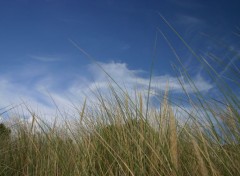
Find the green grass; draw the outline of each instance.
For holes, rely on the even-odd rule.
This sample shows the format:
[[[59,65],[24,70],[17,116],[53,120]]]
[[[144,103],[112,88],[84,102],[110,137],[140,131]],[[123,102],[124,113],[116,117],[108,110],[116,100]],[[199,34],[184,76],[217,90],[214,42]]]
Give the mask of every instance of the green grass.
[[[183,69],[182,73],[196,91],[192,96],[185,92],[188,102],[191,106],[192,112],[187,111],[184,106],[179,105],[179,108],[186,111],[183,115],[188,120],[184,123],[182,119],[172,107],[174,101],[170,99],[168,87],[163,97],[158,100],[161,105],[158,109],[150,107],[148,103],[144,102],[141,92],[137,93],[134,99],[120,88],[114,88],[110,84],[109,89],[112,98],[106,100],[100,93],[96,95],[99,101],[94,105],[94,109],[89,108],[86,100],[79,112],[77,118],[62,122],[61,126],[57,126],[54,122],[51,126],[26,107],[32,115],[32,123],[18,123],[12,124],[10,137],[4,133],[0,134],[0,176],[18,175],[87,175],[134,175],[138,176],[153,175],[181,175],[185,176],[202,175],[230,175],[235,176],[240,174],[240,136],[240,130],[239,97],[234,94],[230,85],[223,81],[219,89],[223,99],[219,101],[209,98],[198,91],[187,71]],[[214,68],[205,63],[210,77],[214,79],[219,78]],[[187,43],[179,36],[192,54],[202,63],[207,62],[204,58],[196,55]],[[167,42],[177,58],[178,56],[171,44]],[[151,92],[149,86],[147,102]]]

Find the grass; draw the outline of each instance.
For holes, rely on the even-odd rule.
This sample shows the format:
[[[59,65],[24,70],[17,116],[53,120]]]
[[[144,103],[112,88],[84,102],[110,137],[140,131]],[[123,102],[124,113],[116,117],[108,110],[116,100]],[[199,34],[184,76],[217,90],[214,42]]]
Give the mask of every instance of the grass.
[[[141,92],[136,92],[137,97],[133,98],[121,89],[119,91],[110,84],[109,91],[111,95],[111,99],[107,99],[99,93],[97,96],[99,102],[94,105],[94,109],[89,108],[85,99],[82,109],[78,109],[78,118],[64,121],[61,126],[57,126],[54,122],[51,126],[27,108],[33,119],[30,124],[21,122],[13,124],[11,128],[12,132],[12,136],[6,136],[4,132],[0,134],[0,176],[19,175],[121,175],[182,175],[186,176],[201,175],[231,175],[233,176],[240,175],[240,147],[239,140],[240,128],[239,99],[233,92],[228,84],[223,83],[219,89],[224,98],[220,102],[213,99],[207,99],[197,89],[185,69],[182,73],[196,90],[192,96],[185,92],[191,106],[192,112],[188,112],[183,106],[179,105],[181,110],[186,111],[183,115],[187,121],[183,122],[178,113],[172,108],[173,104],[167,87],[164,96],[158,101],[161,105],[159,109],[150,107],[148,103],[145,102]],[[218,76],[215,70],[208,64],[207,71],[211,77]],[[202,62],[207,62],[204,58],[197,56],[187,43],[183,41],[184,45]],[[168,42],[176,57],[178,56],[171,44]],[[151,91],[149,86],[147,101],[148,102]],[[183,91],[186,91],[183,83],[179,80],[183,87]]]
[[[239,131],[239,124],[227,122],[218,137],[211,128],[207,130],[197,121],[193,119],[191,123],[180,125],[171,108],[166,100],[159,111],[153,110],[149,112],[149,116],[153,119],[157,127],[153,128],[151,124],[143,118],[142,106],[143,106],[141,95],[139,98],[140,102],[137,108],[132,108],[128,103],[120,101],[120,97],[115,94],[115,100],[119,102],[112,103],[113,107],[109,107],[103,102],[99,106],[99,111],[94,113],[85,109],[81,110],[85,112],[79,120],[74,122],[76,129],[72,130],[68,121],[62,129],[44,126],[39,118],[34,117],[34,124],[23,123],[15,124],[13,136],[0,142],[0,175],[239,175],[240,155],[239,141],[233,140],[229,135],[238,137]],[[229,117],[228,120],[239,120],[232,114],[228,112]],[[226,136],[227,143],[222,143],[218,139]],[[226,128],[231,131],[225,132]]]

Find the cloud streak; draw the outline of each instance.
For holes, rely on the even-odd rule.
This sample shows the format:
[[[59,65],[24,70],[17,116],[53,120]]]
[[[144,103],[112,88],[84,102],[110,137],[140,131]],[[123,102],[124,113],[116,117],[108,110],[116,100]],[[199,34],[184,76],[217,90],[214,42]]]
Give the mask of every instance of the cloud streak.
[[[41,56],[33,55],[29,55],[30,57],[31,58],[38,61],[45,62],[54,62],[62,60],[62,58],[57,56]]]

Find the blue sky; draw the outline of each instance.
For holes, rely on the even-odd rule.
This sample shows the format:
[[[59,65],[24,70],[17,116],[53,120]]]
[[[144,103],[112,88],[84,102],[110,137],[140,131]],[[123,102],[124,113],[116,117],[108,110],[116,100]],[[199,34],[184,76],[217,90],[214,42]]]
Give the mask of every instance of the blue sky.
[[[103,89],[107,88],[106,76],[100,69],[75,47],[69,40],[74,41],[96,59],[116,81],[125,86],[129,90],[135,86],[145,89],[148,83],[149,71],[153,55],[154,42],[156,37],[157,28],[161,29],[171,42],[180,56],[184,65],[190,73],[202,92],[210,92],[214,90],[215,83],[207,77],[202,67],[163,21],[158,13],[162,14],[192,47],[197,53],[204,56],[209,53],[214,53],[224,61],[223,66],[215,68],[224,76],[233,74],[228,70],[234,66],[239,68],[239,64],[240,2],[236,0],[225,1],[221,0],[141,0],[68,0],[1,0],[0,6],[0,107],[17,104],[23,100],[36,107],[51,111],[53,106],[49,94],[60,104],[67,104],[72,101],[81,103],[85,96],[97,85]],[[162,36],[158,33],[157,47],[153,75],[153,88],[159,91],[165,90],[166,80],[170,80],[170,87],[177,93],[181,93],[181,88],[177,83],[177,78],[172,69],[171,63],[179,65],[173,53]],[[213,62],[208,57],[209,63]]]

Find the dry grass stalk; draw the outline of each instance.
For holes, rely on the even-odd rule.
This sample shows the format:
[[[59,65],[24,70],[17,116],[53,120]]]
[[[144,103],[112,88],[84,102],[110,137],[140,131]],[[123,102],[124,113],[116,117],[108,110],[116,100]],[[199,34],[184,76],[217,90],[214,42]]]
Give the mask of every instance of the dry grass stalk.
[[[170,136],[169,141],[170,145],[170,149],[171,159],[175,169],[177,170],[178,168],[178,148],[177,144],[178,142],[177,131],[175,118],[172,108],[169,108],[169,124]]]
[[[203,159],[200,153],[199,145],[196,143],[195,139],[192,139],[192,142],[195,153],[197,160],[198,165],[200,168],[200,173],[202,176],[206,176],[208,175],[208,171],[205,164]]]

